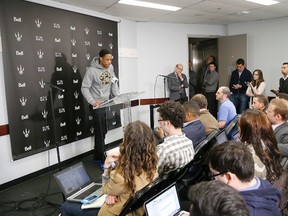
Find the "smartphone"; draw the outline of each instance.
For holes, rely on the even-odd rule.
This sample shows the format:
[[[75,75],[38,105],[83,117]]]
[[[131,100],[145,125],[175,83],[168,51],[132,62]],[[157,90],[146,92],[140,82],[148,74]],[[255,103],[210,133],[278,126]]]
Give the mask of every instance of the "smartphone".
[[[97,195],[93,195],[91,196],[84,198],[86,199],[81,200],[81,203],[86,204],[92,203],[94,200],[98,199],[98,196]]]

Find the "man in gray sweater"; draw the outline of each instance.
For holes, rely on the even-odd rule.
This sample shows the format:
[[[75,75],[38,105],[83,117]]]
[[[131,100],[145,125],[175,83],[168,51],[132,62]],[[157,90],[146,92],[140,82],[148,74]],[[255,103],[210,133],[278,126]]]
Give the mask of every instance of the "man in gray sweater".
[[[104,101],[109,99],[110,96],[114,97],[119,94],[119,90],[117,82],[118,80],[115,75],[113,65],[111,64],[112,60],[112,52],[106,49],[102,49],[99,53],[98,57],[93,58],[91,65],[87,70],[82,82],[81,90],[83,95],[89,104],[89,108],[93,117],[95,139],[94,148],[94,160],[99,160],[103,162],[105,158],[104,159],[105,136],[107,132],[106,121],[106,108],[98,108]]]
[[[217,118],[217,102],[215,96],[215,94],[218,88],[219,80],[219,75],[217,71],[216,70],[216,63],[214,62],[210,62],[209,65],[209,70],[204,78],[202,85],[205,90],[205,92],[204,94],[207,99],[208,103],[208,109],[211,114],[216,118]]]

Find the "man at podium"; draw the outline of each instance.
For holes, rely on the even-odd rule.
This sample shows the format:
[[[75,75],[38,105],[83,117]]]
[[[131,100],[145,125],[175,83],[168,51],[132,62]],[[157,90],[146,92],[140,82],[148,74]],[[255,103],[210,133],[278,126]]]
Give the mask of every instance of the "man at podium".
[[[103,162],[105,158],[104,159],[105,136],[107,132],[106,119],[106,108],[99,108],[100,104],[112,97],[119,95],[118,80],[115,75],[113,65],[111,64],[112,60],[112,51],[105,49],[99,51],[99,56],[94,58],[93,59],[90,66],[87,70],[82,82],[81,90],[83,95],[86,99],[89,104],[89,108],[93,117],[94,129],[95,136],[94,153],[94,160],[99,160]]]

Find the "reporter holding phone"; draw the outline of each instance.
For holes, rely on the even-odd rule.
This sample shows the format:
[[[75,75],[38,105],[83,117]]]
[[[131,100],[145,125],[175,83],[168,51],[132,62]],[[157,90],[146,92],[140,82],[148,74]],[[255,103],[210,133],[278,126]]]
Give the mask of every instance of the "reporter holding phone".
[[[263,77],[263,72],[259,69],[257,69],[253,71],[253,79],[251,82],[247,82],[246,84],[248,87],[246,91],[246,95],[250,97],[250,107],[253,102],[252,100],[254,96],[263,95],[265,95],[266,84]]]

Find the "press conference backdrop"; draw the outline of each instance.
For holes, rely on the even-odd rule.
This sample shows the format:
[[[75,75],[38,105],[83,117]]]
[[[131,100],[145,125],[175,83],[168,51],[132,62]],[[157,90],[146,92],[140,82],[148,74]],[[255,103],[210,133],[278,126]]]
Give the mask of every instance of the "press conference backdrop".
[[[114,58],[113,63],[116,75],[118,78],[118,56],[117,23],[112,21],[32,3],[19,0],[1,0],[0,5],[2,45],[6,95],[12,154],[13,160],[15,160],[47,150],[55,146],[55,141],[61,145],[91,136],[95,133],[93,126],[93,119],[89,111],[88,105],[81,93],[81,84],[87,68],[92,60],[99,52],[103,48],[111,50]],[[108,119],[108,130],[121,126],[120,113],[120,107],[115,107],[106,108]],[[52,112],[52,103],[55,116],[55,128],[56,134],[54,135]],[[49,83],[63,90],[52,88]]]

